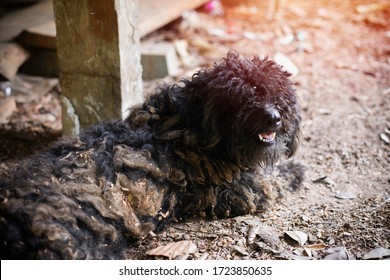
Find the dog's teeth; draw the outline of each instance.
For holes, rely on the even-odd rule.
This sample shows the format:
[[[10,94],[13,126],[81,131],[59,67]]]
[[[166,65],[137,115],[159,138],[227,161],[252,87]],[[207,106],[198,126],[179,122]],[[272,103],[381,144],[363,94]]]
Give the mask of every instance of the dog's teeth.
[[[276,132],[272,132],[274,133],[265,134],[267,133],[261,134],[258,135],[260,140],[261,141],[266,143],[271,142],[275,139],[276,136]]]

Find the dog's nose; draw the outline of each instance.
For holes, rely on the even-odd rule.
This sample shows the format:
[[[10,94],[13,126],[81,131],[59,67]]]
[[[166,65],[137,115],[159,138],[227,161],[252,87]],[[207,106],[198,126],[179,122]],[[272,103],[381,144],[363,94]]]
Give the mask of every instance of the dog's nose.
[[[273,127],[279,127],[281,124],[281,116],[279,112],[276,108],[272,107],[267,107],[265,111],[265,117],[264,115],[265,120],[264,120],[266,125]]]

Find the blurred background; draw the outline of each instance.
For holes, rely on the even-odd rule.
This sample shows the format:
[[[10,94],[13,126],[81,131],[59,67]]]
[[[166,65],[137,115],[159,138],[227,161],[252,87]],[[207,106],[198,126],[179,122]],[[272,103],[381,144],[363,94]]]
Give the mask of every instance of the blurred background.
[[[207,67],[224,57],[230,49],[250,57],[256,55],[273,59],[291,73],[302,108],[302,144],[297,156],[309,167],[306,187],[299,193],[285,199],[284,207],[265,214],[263,219],[284,229],[295,227],[308,232],[313,244],[326,244],[320,248],[344,246],[350,257],[363,258],[365,254],[378,247],[389,250],[390,242],[390,174],[390,1],[370,0],[263,0],[181,1],[153,1],[139,0],[139,12],[143,92],[145,96],[152,93],[155,86],[160,81],[175,82],[202,67]],[[52,1],[5,0],[1,2],[0,35],[0,176],[7,176],[20,159],[38,150],[62,135],[61,108],[61,94],[56,53],[56,33]],[[258,252],[239,251],[237,240],[243,236],[233,225],[228,232],[203,240],[199,255],[205,252],[211,257],[223,254],[223,258],[275,258],[276,253],[263,247]],[[183,238],[185,229],[173,228],[169,234],[144,241],[144,245]],[[288,252],[285,258],[309,257],[307,252],[292,252],[292,248],[279,245],[278,252]],[[310,257],[322,258],[314,248]],[[139,252],[134,252],[134,258],[146,257]],[[285,210],[295,209],[294,215]],[[367,207],[371,211],[361,211]]]

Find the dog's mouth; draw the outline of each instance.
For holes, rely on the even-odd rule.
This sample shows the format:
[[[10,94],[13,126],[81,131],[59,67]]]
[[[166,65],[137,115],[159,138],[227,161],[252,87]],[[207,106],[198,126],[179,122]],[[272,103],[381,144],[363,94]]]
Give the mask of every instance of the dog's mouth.
[[[262,143],[269,144],[273,144],[275,142],[276,132],[274,131],[270,131],[272,132],[267,132],[258,134],[259,139]]]

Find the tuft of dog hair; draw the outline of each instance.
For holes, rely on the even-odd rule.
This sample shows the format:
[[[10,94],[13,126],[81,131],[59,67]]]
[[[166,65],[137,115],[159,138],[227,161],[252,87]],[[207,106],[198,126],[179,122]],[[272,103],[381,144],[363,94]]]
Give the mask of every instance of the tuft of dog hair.
[[[237,52],[229,52],[223,60],[212,67],[200,70],[189,79],[184,79],[178,84],[160,86],[143,105],[132,108],[128,119],[100,123],[71,138],[63,138],[45,151],[37,154],[21,163],[10,179],[0,181],[0,254],[2,259],[120,259],[126,257],[126,249],[136,240],[145,236],[152,231],[161,231],[167,223],[195,217],[221,218],[254,213],[270,206],[283,188],[297,188],[303,181],[304,167],[296,162],[288,162],[278,168],[280,176],[269,175],[267,170],[281,159],[292,157],[298,147],[300,135],[300,109],[289,73],[267,58],[262,59],[242,57]]]

